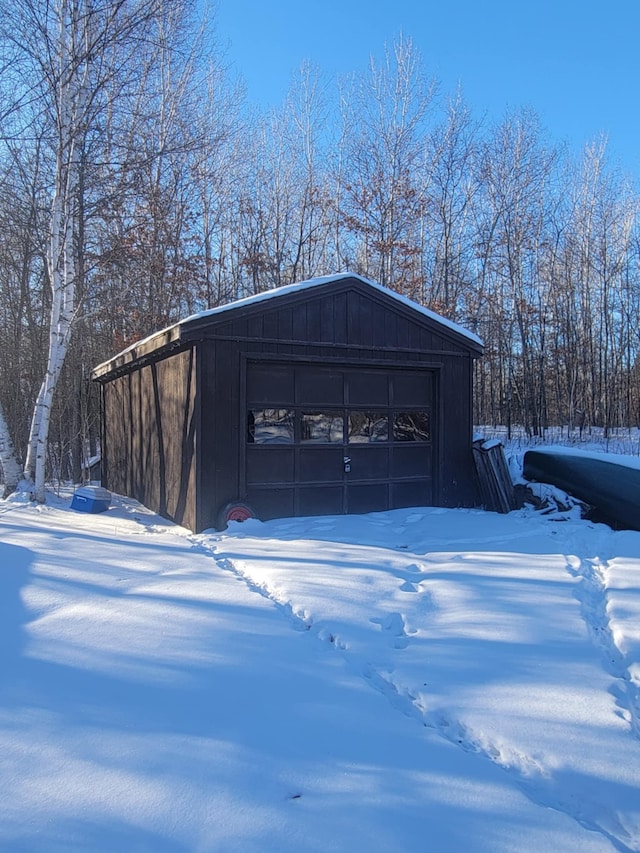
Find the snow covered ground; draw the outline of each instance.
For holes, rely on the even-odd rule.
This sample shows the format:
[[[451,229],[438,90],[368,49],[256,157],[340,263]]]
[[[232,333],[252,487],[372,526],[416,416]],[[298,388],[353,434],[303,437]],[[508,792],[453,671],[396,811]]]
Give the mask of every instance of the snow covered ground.
[[[0,503],[0,849],[10,851],[212,851],[252,853],[454,851],[640,851],[640,532],[615,532],[568,515],[544,516],[527,509],[504,516],[479,511],[415,509],[360,516],[236,523],[228,531],[195,536],[120,498],[108,512],[94,517],[69,510],[70,499],[52,497],[49,506],[36,508],[17,498]]]

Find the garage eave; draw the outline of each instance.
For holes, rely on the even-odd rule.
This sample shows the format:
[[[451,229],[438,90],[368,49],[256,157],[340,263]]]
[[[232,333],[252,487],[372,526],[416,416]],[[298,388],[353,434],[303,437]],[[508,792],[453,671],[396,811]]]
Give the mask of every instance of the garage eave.
[[[182,324],[178,323],[137,342],[110,359],[100,364],[93,369],[91,375],[92,379],[99,382],[108,380],[122,372],[127,370],[129,366],[135,363],[142,363],[151,357],[157,357],[174,350],[182,344]]]

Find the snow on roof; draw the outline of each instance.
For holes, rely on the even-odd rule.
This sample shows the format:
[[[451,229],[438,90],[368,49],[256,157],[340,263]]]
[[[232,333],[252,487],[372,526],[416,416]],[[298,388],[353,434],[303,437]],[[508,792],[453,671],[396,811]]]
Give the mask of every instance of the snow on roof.
[[[435,321],[481,347],[484,343],[478,336],[452,321],[398,293],[358,274],[346,272],[308,279],[304,281],[283,286],[193,314],[136,342],[96,367],[94,371],[99,371],[112,361],[151,341],[156,337],[178,329],[194,321],[214,316],[228,311],[262,302],[348,278],[359,280],[417,312]]]
[[[335,281],[351,278],[364,282],[373,288],[447,327],[477,344],[483,346],[482,340],[472,332],[402,295],[371,280],[357,274],[347,272],[314,278],[280,287],[244,298],[215,308],[209,309],[193,315],[180,322],[185,323],[201,318],[205,318],[230,309],[253,304],[329,283]]]

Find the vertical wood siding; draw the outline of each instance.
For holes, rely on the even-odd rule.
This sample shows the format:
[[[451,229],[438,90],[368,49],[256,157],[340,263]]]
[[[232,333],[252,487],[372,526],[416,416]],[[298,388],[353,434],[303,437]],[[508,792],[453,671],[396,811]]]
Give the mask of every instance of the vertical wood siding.
[[[196,441],[195,403],[196,397],[195,366],[195,350],[191,349],[150,364],[107,383],[104,388],[104,403],[105,469],[103,477],[106,487],[117,493],[131,496],[160,514],[192,529],[196,527],[195,453]]]

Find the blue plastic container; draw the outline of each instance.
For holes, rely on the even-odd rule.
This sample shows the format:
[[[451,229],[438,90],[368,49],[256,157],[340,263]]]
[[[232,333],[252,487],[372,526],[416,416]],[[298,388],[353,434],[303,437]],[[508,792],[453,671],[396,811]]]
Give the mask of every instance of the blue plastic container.
[[[83,486],[76,490],[72,499],[71,508],[78,511],[88,513],[99,513],[105,511],[109,508],[111,500],[111,493],[105,488],[98,486]]]

